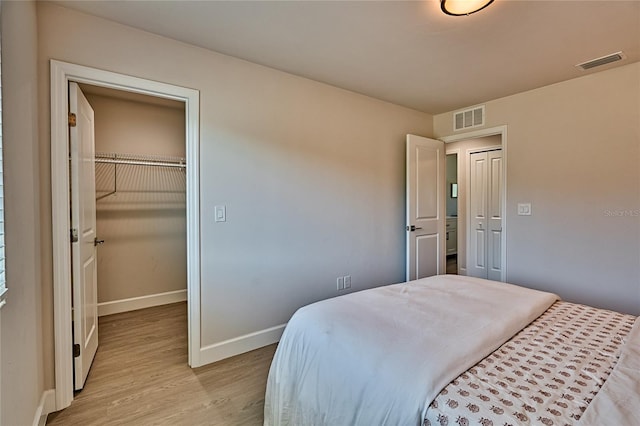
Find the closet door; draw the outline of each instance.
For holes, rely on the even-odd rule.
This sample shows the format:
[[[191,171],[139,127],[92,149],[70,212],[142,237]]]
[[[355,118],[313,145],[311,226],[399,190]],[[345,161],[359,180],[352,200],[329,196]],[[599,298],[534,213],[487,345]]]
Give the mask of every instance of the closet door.
[[[469,213],[470,221],[469,231],[470,237],[470,242],[467,253],[467,273],[471,276],[483,278],[487,278],[487,226],[488,222],[487,217],[487,152],[481,152],[479,153],[471,153],[470,158],[469,191],[470,209]]]
[[[491,280],[500,281],[502,277],[502,267],[501,263],[502,257],[502,219],[503,174],[502,151],[496,150],[487,152],[487,198],[487,224],[488,228],[487,241],[487,278]]]
[[[74,385],[76,391],[83,388],[98,346],[97,285],[97,265],[96,246],[99,242],[96,237],[95,171],[94,122],[94,112],[77,84],[69,83],[69,109],[71,114],[75,116],[75,125],[70,121],[71,190],[72,262],[73,308],[74,362]]]
[[[502,151],[497,149],[492,151],[474,153],[470,154],[469,195],[470,204],[469,245],[467,257],[468,269],[468,275],[483,278],[500,281],[502,273],[501,257],[502,249],[502,208],[503,176]]]

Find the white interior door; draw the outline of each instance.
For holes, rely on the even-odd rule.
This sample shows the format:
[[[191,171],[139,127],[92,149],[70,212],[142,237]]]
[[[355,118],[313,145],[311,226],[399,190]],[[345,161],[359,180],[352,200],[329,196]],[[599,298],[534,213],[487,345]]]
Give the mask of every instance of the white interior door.
[[[407,193],[406,206],[406,237],[407,244],[406,257],[406,277],[408,281],[439,274],[444,274],[446,270],[445,210],[445,151],[443,142],[414,135],[407,135],[406,182]]]
[[[469,245],[467,253],[467,275],[501,281],[502,225],[502,150],[494,150],[494,151],[471,153],[469,159]]]
[[[470,239],[470,243],[467,252],[467,274],[474,277],[487,278],[487,257],[486,253],[487,241],[487,196],[486,192],[487,186],[487,157],[486,152],[470,153],[469,191],[470,209],[469,213],[470,223],[469,229]]]
[[[77,84],[70,82],[69,87],[69,110],[76,118],[75,126],[70,123],[71,192],[72,260],[74,360],[74,388],[78,390],[83,388],[98,346],[97,285],[97,271],[95,182],[94,112]]]
[[[498,281],[502,280],[502,210],[503,202],[502,198],[503,190],[503,177],[502,150],[496,150],[487,152],[487,223],[488,230],[487,247],[487,278],[491,280]]]

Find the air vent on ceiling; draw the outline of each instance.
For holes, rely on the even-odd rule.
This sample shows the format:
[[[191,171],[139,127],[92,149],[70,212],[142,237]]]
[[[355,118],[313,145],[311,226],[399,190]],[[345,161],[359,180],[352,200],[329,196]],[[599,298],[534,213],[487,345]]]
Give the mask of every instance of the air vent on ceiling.
[[[614,62],[622,60],[626,57],[622,51],[617,52],[591,60],[575,65],[583,70],[586,70]]]
[[[475,107],[454,113],[454,131],[466,129],[483,126],[485,122],[485,105],[479,107]]]

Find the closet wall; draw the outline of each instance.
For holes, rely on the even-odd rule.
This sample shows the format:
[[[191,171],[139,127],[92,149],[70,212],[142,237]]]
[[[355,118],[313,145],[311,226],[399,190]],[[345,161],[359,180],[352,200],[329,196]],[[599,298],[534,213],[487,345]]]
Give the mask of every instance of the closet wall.
[[[131,303],[122,303],[127,299],[143,297],[143,304],[158,304],[165,300],[186,299],[186,238],[185,169],[153,166],[96,164],[96,190],[98,199],[96,203],[97,237],[106,241],[98,249],[98,293],[99,313],[104,314],[131,309]],[[167,157],[185,157],[185,139],[184,104],[138,95],[124,94],[124,99],[104,95],[104,89],[82,88],[95,113],[95,140],[97,153],[112,153]],[[118,191],[111,195],[107,195],[115,189],[115,183]]]

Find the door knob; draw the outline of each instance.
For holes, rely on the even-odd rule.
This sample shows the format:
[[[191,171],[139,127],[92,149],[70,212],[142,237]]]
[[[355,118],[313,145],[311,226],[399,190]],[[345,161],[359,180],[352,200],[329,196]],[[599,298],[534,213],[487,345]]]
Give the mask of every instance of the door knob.
[[[409,225],[411,226],[407,226],[406,229],[407,231],[411,231],[411,232],[422,229],[421,227],[417,227],[414,225]]]
[[[94,246],[97,246],[102,244],[106,241],[105,240],[101,240],[97,238],[94,238]]]

